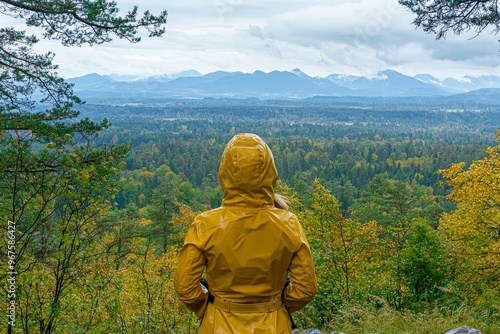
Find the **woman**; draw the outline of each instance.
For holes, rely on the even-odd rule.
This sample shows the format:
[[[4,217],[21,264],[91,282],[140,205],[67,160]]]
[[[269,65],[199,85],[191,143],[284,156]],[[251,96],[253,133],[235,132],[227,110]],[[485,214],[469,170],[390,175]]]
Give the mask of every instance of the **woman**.
[[[236,134],[227,145],[221,159],[218,178],[224,193],[221,207],[203,213],[196,217],[188,232],[180,255],[175,281],[176,292],[180,300],[202,320],[199,333],[279,334],[292,333],[290,312],[301,310],[317,293],[317,283],[310,248],[302,228],[295,215],[288,211],[280,196],[275,196],[280,205],[275,205],[274,187],[277,180],[277,173],[272,153],[264,141],[255,134]],[[199,282],[205,269],[209,292]],[[284,285],[290,278],[290,284]]]

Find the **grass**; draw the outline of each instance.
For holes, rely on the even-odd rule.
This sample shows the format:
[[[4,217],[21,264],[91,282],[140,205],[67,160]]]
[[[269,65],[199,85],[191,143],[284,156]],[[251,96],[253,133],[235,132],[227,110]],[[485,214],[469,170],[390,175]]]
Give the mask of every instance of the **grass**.
[[[386,306],[379,308],[367,305],[353,305],[343,308],[341,312],[333,317],[327,329],[323,329],[323,333],[342,332],[349,334],[444,334],[453,329],[463,326],[468,326],[479,330],[484,334],[496,334],[500,333],[500,313],[490,314],[466,307],[461,307],[454,309],[432,308],[417,314],[413,314],[409,312],[401,313]]]

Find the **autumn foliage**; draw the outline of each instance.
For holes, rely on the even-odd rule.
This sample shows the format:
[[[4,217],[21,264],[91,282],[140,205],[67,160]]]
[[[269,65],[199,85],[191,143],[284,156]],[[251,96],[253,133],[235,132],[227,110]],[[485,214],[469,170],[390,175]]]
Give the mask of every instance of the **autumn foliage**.
[[[497,141],[499,145],[487,149],[488,156],[483,159],[475,161],[466,169],[464,163],[456,163],[449,168],[440,172],[452,188],[449,198],[455,202],[458,207],[452,212],[444,214],[440,222],[440,230],[444,235],[451,250],[458,256],[461,274],[457,276],[461,283],[466,285],[471,284],[475,293],[486,290],[493,289],[497,294],[500,286],[500,131],[497,131]]]

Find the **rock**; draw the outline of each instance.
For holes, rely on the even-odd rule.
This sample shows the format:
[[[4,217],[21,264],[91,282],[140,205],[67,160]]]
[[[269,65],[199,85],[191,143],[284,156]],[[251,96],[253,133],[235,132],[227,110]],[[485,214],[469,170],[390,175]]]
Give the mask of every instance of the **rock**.
[[[294,329],[292,332],[294,334],[323,334],[322,332],[314,328],[309,328],[305,330]]]
[[[310,328],[306,330],[306,333],[309,334],[323,334],[322,332],[314,328]]]
[[[479,330],[467,326],[464,326],[457,328],[447,332],[444,334],[481,334],[483,333]]]

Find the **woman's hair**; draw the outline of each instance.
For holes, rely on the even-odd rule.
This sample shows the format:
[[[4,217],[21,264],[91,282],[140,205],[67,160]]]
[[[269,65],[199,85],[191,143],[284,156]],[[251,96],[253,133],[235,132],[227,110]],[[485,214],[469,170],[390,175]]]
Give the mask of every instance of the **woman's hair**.
[[[290,202],[288,198],[287,197],[280,194],[274,194],[274,206],[278,208],[283,209],[287,211],[289,211],[289,206]]]

